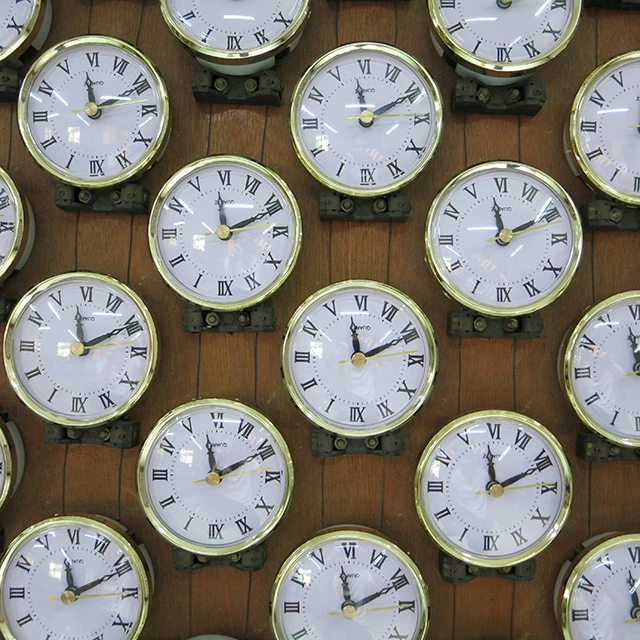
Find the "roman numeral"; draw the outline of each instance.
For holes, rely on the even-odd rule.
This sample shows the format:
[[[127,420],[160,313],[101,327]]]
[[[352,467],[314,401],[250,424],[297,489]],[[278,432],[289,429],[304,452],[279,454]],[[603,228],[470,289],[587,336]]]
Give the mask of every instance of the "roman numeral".
[[[255,195],[260,186],[261,186],[262,182],[253,176],[247,175],[245,185],[245,191],[247,191],[253,195]]]
[[[43,79],[40,84],[38,88],[38,92],[42,93],[50,97],[52,97],[51,96],[53,92],[53,86],[49,85],[47,81]]]
[[[218,296],[232,296],[233,294],[231,290],[231,286],[234,281],[225,281],[221,280],[223,281],[218,281]]]
[[[284,613],[300,613],[300,603],[299,601],[293,602],[286,602],[285,600],[284,605]]]
[[[342,542],[341,545],[346,558],[349,559],[356,559],[356,550],[357,546],[355,542]]]
[[[501,439],[501,425],[500,423],[490,424],[492,423],[487,423],[487,425],[490,435],[492,439]]]
[[[324,95],[314,86],[315,87],[312,87],[308,96],[308,99],[313,100],[319,103],[320,104],[322,104],[324,99]]]
[[[9,587],[9,599],[25,599],[26,595],[25,591],[25,587]]]
[[[264,497],[261,497],[260,502],[259,501],[255,507],[255,509],[264,509],[267,515],[272,511],[275,505],[269,505],[265,502]]]
[[[397,390],[397,394],[398,393],[402,392],[407,394],[408,398],[411,398],[415,393],[417,389],[415,388],[409,388],[405,380],[404,382],[404,379],[401,385]]]
[[[496,296],[498,302],[511,302],[510,294],[513,288],[511,287],[498,286],[500,287],[496,287]]]
[[[289,237],[289,227],[287,226],[276,226],[272,227],[272,238],[274,239],[279,236]]]
[[[571,614],[571,618],[573,622],[580,621],[589,621],[589,613],[588,609],[576,610],[578,609],[572,609]]]
[[[599,124],[595,121],[588,121],[582,120],[580,124],[580,130],[585,132],[596,133],[597,131],[597,124]]]
[[[387,63],[385,71],[385,79],[395,83],[400,75],[401,71],[397,66]]]
[[[310,363],[310,352],[306,351],[308,352],[295,351],[294,358],[294,362],[299,363]]]
[[[371,74],[371,60],[369,59],[358,59],[357,61],[361,72],[362,74],[367,75]]]
[[[444,486],[443,481],[428,481],[427,486],[427,493],[444,493]]]
[[[263,30],[259,30],[253,34],[257,41],[258,45],[261,45],[269,42],[269,40],[266,36],[265,31],[265,29],[261,29]]]
[[[524,43],[523,46],[530,58],[540,55],[541,52],[536,48],[533,39],[532,41]]]
[[[599,146],[598,148],[592,151],[586,153],[587,159],[592,160],[597,157],[603,155],[603,151]]]
[[[151,115],[158,116],[158,108],[156,104],[152,104],[150,105],[146,104],[142,104],[141,106],[142,110],[141,114],[143,118],[144,117],[148,115]]]
[[[483,546],[483,551],[498,551],[497,541],[500,536],[484,535]]]
[[[591,338],[589,338],[585,333],[581,338],[578,346],[586,349],[592,352],[596,351],[595,350],[596,344]]]
[[[557,42],[562,32],[562,30],[554,30],[551,26],[549,22],[548,22],[545,28],[542,32],[548,34],[552,36],[554,40],[554,42]]]
[[[152,480],[155,481],[168,481],[168,470],[166,469],[153,469],[152,472]]]
[[[121,555],[116,561],[113,565],[113,567],[116,571],[119,577],[121,577],[132,571],[133,569],[129,560],[127,560],[125,556]]]
[[[592,595],[595,585],[584,575],[579,578],[577,588],[581,589],[591,594]]]
[[[97,52],[86,52],[85,54],[89,63],[92,68],[95,68],[100,67],[99,60],[99,52],[95,51]]]
[[[436,455],[436,461],[447,466],[449,466],[451,459],[445,451],[444,451],[441,447]]]
[[[383,299],[383,307],[381,317],[385,319],[390,322],[392,322],[395,316],[399,310],[396,306],[390,303]]]
[[[585,398],[584,402],[589,406],[593,404],[600,399],[600,395],[596,392],[587,398]]]
[[[244,517],[239,519],[235,521],[235,523],[238,527],[240,531],[241,535],[245,535],[253,530],[253,528],[247,524],[247,516]]]
[[[172,268],[176,268],[179,264],[186,262],[186,258],[183,254],[179,254],[179,255],[169,260],[169,263]]]
[[[42,373],[39,367],[35,368],[35,369],[25,372],[25,377],[29,380],[30,380],[38,376]]]
[[[574,367],[574,379],[591,378],[591,369],[588,365],[587,367]]]
[[[515,439],[515,445],[519,448],[524,451],[532,439],[532,436],[524,432],[518,428]]]
[[[388,404],[389,400],[386,400],[376,405],[380,412],[382,418],[386,418],[387,417],[393,415],[394,412],[389,408]]]
[[[96,551],[103,556],[112,542],[104,536],[96,532],[94,543],[94,551]]]
[[[228,35],[227,38],[227,50],[241,50],[241,42],[242,36]]]
[[[314,377],[313,379],[307,381],[303,383],[301,383],[301,386],[304,391],[307,391],[318,384]]]
[[[104,170],[104,165],[105,159],[100,160],[98,159],[94,159],[89,161],[89,172],[91,177],[103,176],[105,175]]]
[[[457,220],[460,214],[460,212],[450,203],[448,203],[445,207],[443,214],[454,219],[455,220]]]
[[[331,68],[326,72],[338,81],[340,82],[341,80],[341,75],[340,71],[339,66],[335,66],[337,67]]]
[[[434,515],[438,521],[439,520],[450,515],[451,515],[451,510],[447,507],[436,513],[434,513]]]
[[[217,171],[219,178],[220,182],[222,186],[231,186],[231,171],[229,170],[219,170]]]
[[[252,423],[246,421],[242,418],[240,418],[240,422],[239,424],[237,433],[246,439],[247,439],[255,427]]]
[[[120,165],[121,169],[124,169],[132,164],[132,162],[127,158],[126,153],[125,151],[124,151],[117,155],[116,154],[116,159]]]
[[[86,403],[89,398],[73,397],[72,400],[72,404],[71,411],[75,413],[86,413]]]
[[[398,165],[398,160],[394,160],[386,165],[392,175],[393,179],[396,179],[405,173]]]
[[[269,443],[267,439],[264,439],[259,445],[257,450],[259,454],[262,461],[265,461],[271,457],[275,455],[274,447]]]
[[[141,131],[139,130],[136,136],[133,140],[134,143],[143,143],[147,149],[152,141],[152,138],[148,138],[144,137]]]
[[[511,62],[511,54],[513,47],[496,47],[496,62]]]
[[[213,523],[209,524],[208,531],[208,535],[209,539],[221,539],[223,538],[222,534],[222,530],[224,526],[224,523],[219,524]]]
[[[540,289],[538,289],[535,285],[534,279],[531,279],[531,280],[524,283],[523,286],[529,296],[530,297],[534,297],[536,295],[541,293]]]
[[[114,59],[113,66],[112,70],[117,74],[121,76],[125,73],[126,70],[129,65],[128,61],[119,57],[115,54]]]
[[[424,367],[424,363],[425,357],[423,354],[418,355],[408,354],[408,362],[407,366],[409,367],[415,365],[419,365],[423,367]]]
[[[406,152],[412,151],[415,152],[418,157],[419,157],[423,154],[426,147],[426,146],[421,147],[417,147],[414,142],[411,138],[409,144],[405,149]]]
[[[543,528],[545,527],[546,523],[550,520],[550,516],[543,516],[541,513],[539,508],[536,508],[536,513],[531,516],[530,520],[536,520],[540,521]]]
[[[392,587],[397,591],[409,584],[409,582],[405,574],[400,570],[402,569],[397,569],[391,577]]]
[[[535,186],[529,185],[525,181],[523,185],[522,197],[529,202],[532,203],[536,195],[537,195],[539,191]]]
[[[317,336],[318,330],[316,326],[310,321],[312,320],[307,319],[304,324],[302,328],[303,331],[315,338]],[[334,303],[335,305],[335,300]],[[325,306],[327,305],[322,305]]]
[[[364,423],[364,417],[363,413],[365,408],[357,407],[350,407],[350,422],[357,422]]]
[[[361,173],[360,182],[361,185],[371,185],[375,184],[374,173],[375,169],[361,168],[360,173]]]
[[[101,400],[104,410],[105,409],[112,406],[116,406],[116,403],[111,399],[110,395],[111,391],[106,392],[99,395],[99,399]]]
[[[256,280],[255,273],[253,273],[244,277],[244,279],[248,286],[251,291],[255,290],[256,289],[261,286],[261,283]]]
[[[42,148],[46,149],[53,145],[57,143],[57,139],[53,136],[51,136],[51,137],[41,142]]]
[[[16,567],[21,569],[28,573],[29,573],[32,567],[31,563],[22,553],[16,562]],[[49,550],[48,540],[46,540],[46,544],[42,544]]]
[[[529,541],[523,536],[522,532],[522,528],[512,531],[511,534],[512,538],[513,536],[514,541],[516,544],[516,546],[520,546]]]

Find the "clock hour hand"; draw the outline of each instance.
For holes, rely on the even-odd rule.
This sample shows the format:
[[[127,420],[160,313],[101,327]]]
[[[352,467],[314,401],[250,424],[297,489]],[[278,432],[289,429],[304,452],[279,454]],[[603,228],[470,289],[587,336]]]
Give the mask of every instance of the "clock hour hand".
[[[75,315],[76,329],[76,337],[78,342],[84,343],[84,333],[82,323],[82,314],[80,313],[79,306],[76,307],[77,310]]]
[[[532,467],[523,472],[515,475],[499,484],[504,488],[513,484],[517,482],[523,478],[530,475],[536,471],[537,471],[537,467]]]
[[[493,210],[495,217],[498,233],[504,228],[504,224],[500,213],[501,209],[498,205],[494,196],[493,201]]]
[[[357,332],[357,327],[352,316],[350,326],[352,342],[353,350],[353,354],[360,352],[360,347],[359,338]]]
[[[370,357],[382,352],[391,347],[396,345],[400,343],[404,338],[400,337],[395,339],[378,346],[364,353],[365,357]]]
[[[493,461],[497,456],[492,453],[488,444],[487,447],[487,452],[484,456],[487,460],[488,468],[488,472],[490,480],[490,484],[496,482],[496,475],[494,463]]]
[[[391,585],[380,590],[372,594],[361,599],[354,603],[355,607],[358,608],[370,602],[387,593],[393,589],[393,586]]]
[[[210,468],[209,473],[212,473],[216,471],[216,465],[215,452],[212,444],[207,433],[206,440],[206,446],[208,457],[208,461]]]
[[[630,588],[629,593],[631,597],[632,603],[632,608],[630,612],[630,618],[640,619],[640,600],[637,592],[638,586],[638,582],[632,575],[629,569],[629,574],[627,582]]]
[[[640,350],[639,337],[634,334],[629,327],[629,334],[628,339],[631,343],[636,366],[634,366],[634,370],[637,369],[640,364]]]
[[[364,93],[364,91],[359,82],[359,80],[357,80],[356,90],[355,90],[360,106],[360,112],[364,111],[367,107],[366,99]]]
[[[221,196],[220,192],[218,192],[218,197],[216,203],[218,207],[219,217],[219,225],[227,225],[227,219],[226,214],[224,208],[224,201]]]
[[[342,583],[343,597],[344,601],[343,606],[347,604],[354,604],[351,598],[350,589],[348,582],[347,575],[344,569],[341,565],[341,569],[340,578]]]
[[[65,572],[67,585],[67,590],[75,590],[73,575],[72,574],[72,567],[71,563],[68,558],[65,558],[64,561]]]
[[[258,457],[260,454],[256,453],[230,465],[218,471],[218,476],[222,477],[241,467],[242,466]]]

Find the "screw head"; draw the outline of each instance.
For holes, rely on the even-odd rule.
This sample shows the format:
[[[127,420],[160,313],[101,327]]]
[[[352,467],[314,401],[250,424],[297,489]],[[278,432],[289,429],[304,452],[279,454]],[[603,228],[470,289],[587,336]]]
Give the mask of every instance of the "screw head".
[[[221,93],[226,93],[229,87],[228,82],[225,78],[221,77],[217,77],[214,82],[214,89]]]
[[[379,198],[375,200],[373,204],[373,208],[374,212],[380,214],[380,213],[384,213],[387,209],[387,204],[385,199],[383,198]]]
[[[258,82],[254,79],[256,78],[249,78],[244,82],[245,91],[250,94],[255,92],[258,88]]]
[[[217,327],[220,323],[220,318],[217,312],[211,311],[206,314],[205,318],[205,322],[208,326],[213,327]]]
[[[344,451],[347,447],[347,439],[341,436],[339,436],[335,438],[334,442],[334,446],[336,450]]]
[[[509,333],[514,332],[519,328],[519,322],[517,318],[508,318],[503,321],[503,327],[505,331]]]
[[[611,221],[616,222],[620,222],[622,219],[623,215],[621,210],[617,208],[612,208],[609,216]]]
[[[476,317],[473,322],[473,326],[474,330],[480,332],[484,332],[486,329],[488,324],[486,318],[482,317]]]
[[[490,91],[486,87],[482,87],[478,90],[477,95],[478,99],[482,102],[488,102],[488,101],[490,97]]]

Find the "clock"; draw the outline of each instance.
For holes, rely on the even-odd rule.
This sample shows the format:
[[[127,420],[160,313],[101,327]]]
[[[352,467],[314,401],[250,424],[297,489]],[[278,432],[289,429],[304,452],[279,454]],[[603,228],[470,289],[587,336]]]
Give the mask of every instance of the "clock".
[[[103,424],[124,414],[137,402],[149,385],[154,374],[157,357],[157,334],[151,315],[142,301],[130,288],[110,276],[87,272],[72,272],[51,277],[37,285],[24,295],[12,311],[4,335],[4,363],[10,383],[19,398],[38,416],[53,423],[80,428]]]
[[[272,67],[276,56],[295,47],[299,40],[310,13],[310,0],[252,0],[243,3],[240,11],[235,0],[159,0],[162,14],[172,34],[185,45],[201,64],[230,75],[245,75]]]
[[[434,333],[430,322],[417,304],[398,290],[385,284],[367,280],[351,280],[337,283],[324,288],[309,297],[295,312],[288,324],[282,345],[282,369],[285,385],[295,404],[311,422],[329,431],[345,436],[360,438],[379,435],[400,427],[418,411],[432,390],[436,374],[438,357]]]
[[[559,363],[562,367],[560,377],[563,388],[572,406],[580,418],[588,427],[608,440],[627,447],[640,447],[640,410],[637,402],[640,380],[640,291],[629,291],[608,298],[590,309],[580,320],[561,350]]]
[[[565,49],[575,32],[581,12],[582,0],[536,0],[524,3],[517,0],[497,0],[480,5],[472,0],[428,0],[429,12],[432,24],[432,39],[438,52],[454,62],[459,75],[471,75],[490,84],[508,84],[518,77],[529,75],[538,67],[549,61]]]
[[[640,118],[637,98],[640,87],[640,51],[634,51],[613,58],[594,70],[582,84],[574,100],[564,137],[566,156],[573,171],[582,178],[591,188],[627,205],[640,206],[640,160],[637,149],[640,139]]]
[[[51,0],[29,0],[25,3],[21,0],[5,0],[1,3],[3,16],[0,20],[0,67],[10,61],[15,61],[31,47],[37,50],[41,49],[48,35],[52,20]]]
[[[13,495],[19,486],[23,475],[25,462],[25,454],[23,441],[20,432],[14,422],[7,420],[0,414],[0,509],[4,505],[9,498]]]
[[[139,636],[146,620],[152,586],[152,575],[148,560],[119,523],[95,516],[55,516],[32,525],[11,542],[0,565],[0,629],[7,640],[35,640],[43,638],[100,638],[104,640],[133,640]]]
[[[346,640],[381,640],[391,638],[403,638],[407,640],[420,640],[425,637],[429,621],[429,602],[427,588],[416,565],[399,547],[372,531],[349,528],[335,528],[313,538],[294,551],[283,564],[276,577],[271,594],[271,625],[276,640],[288,640],[295,638]]]
[[[640,620],[640,602],[638,592],[640,588],[640,534],[609,533],[592,539],[584,543],[581,551],[571,562],[566,562],[559,574],[554,595],[556,618],[561,628],[564,640],[591,640],[595,638],[614,638],[618,640],[632,640],[637,638],[637,625]]]
[[[167,182],[156,199],[149,220],[149,242],[155,265],[167,284],[182,297],[195,304],[220,310],[237,310],[256,304],[274,293],[285,281],[295,265],[300,249],[302,233],[299,209],[293,194],[281,178],[272,171],[254,161],[239,156],[221,155],[198,160],[184,167]]]
[[[435,275],[447,294],[465,306],[490,316],[508,316],[529,314],[549,304],[561,295],[570,283],[578,265],[582,250],[582,231],[578,211],[566,191],[554,179],[537,169],[517,162],[500,161],[479,164],[454,177],[439,193],[432,204],[427,217],[425,240],[428,261]]]
[[[448,554],[471,565],[486,567],[508,567],[532,558],[546,548],[559,533],[568,516],[572,492],[571,474],[568,462],[560,444],[548,430],[531,418],[509,411],[489,410],[472,413],[453,420],[433,437],[420,458],[415,479],[415,500],[421,522],[438,546]]]
[[[293,142],[298,157],[309,172],[324,185],[345,195],[365,197],[380,196],[400,189],[416,177],[424,168],[434,154],[442,132],[442,101],[438,87],[423,66],[407,53],[386,44],[365,42],[341,46],[325,54],[304,73],[293,92],[290,120]]]
[[[220,399],[201,399],[179,406],[159,420],[141,449],[137,469],[139,498],[146,515],[159,533],[175,546],[203,556],[231,555],[258,544],[270,534],[284,515],[290,502],[293,486],[293,463],[286,443],[272,423],[258,411],[235,401]]]
[[[4,280],[15,270],[21,269],[27,261],[32,249],[35,233],[35,223],[32,209],[28,200],[20,194],[11,177],[0,167],[0,281]]]
[[[91,35],[72,38],[50,49],[40,56],[27,73],[21,89],[18,106],[19,129],[29,152],[40,167],[62,182],[85,188],[108,187],[134,179],[149,168],[164,149],[169,133],[169,103],[166,85],[152,62],[132,45],[115,38]]]

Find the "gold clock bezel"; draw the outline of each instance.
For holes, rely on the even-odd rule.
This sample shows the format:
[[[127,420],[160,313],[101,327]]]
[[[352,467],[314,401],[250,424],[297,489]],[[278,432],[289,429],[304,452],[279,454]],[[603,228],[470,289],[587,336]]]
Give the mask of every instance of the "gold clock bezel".
[[[278,604],[283,585],[294,566],[312,551],[325,544],[340,541],[363,541],[369,544],[375,545],[386,550],[388,555],[394,556],[403,566],[415,584],[418,594],[423,615],[413,640],[423,640],[427,634],[430,618],[430,603],[427,586],[415,562],[399,547],[378,532],[345,526],[336,526],[326,532],[322,532],[301,545],[290,554],[280,568],[274,580],[270,596],[270,619],[273,636],[278,640],[289,640],[286,635],[280,633],[278,619]]]
[[[565,189],[554,179],[540,170],[525,164],[513,161],[491,161],[475,165],[463,171],[450,180],[438,193],[432,203],[427,215],[425,230],[426,257],[434,275],[448,296],[468,308],[493,317],[510,317],[529,314],[546,307],[557,299],[571,283],[577,269],[582,254],[583,236],[581,220],[576,206]],[[552,290],[534,302],[506,308],[502,306],[479,302],[450,283],[448,279],[449,273],[439,263],[437,247],[430,240],[435,238],[432,227],[438,222],[439,213],[452,193],[458,191],[461,185],[473,177],[498,171],[513,171],[541,182],[555,194],[557,199],[565,209],[572,224],[573,234],[573,242],[571,246],[571,258],[564,272]]]
[[[607,430],[604,426],[598,423],[585,409],[575,393],[572,374],[572,361],[573,355],[578,346],[580,336],[586,329],[605,309],[633,299],[640,303],[640,290],[633,290],[617,294],[602,301],[590,308],[581,318],[560,350],[560,361],[562,365],[560,380],[564,393],[572,407],[580,419],[587,427],[607,440],[625,447],[640,447],[640,435],[636,438],[620,436]]]
[[[136,468],[136,472],[139,502],[146,516],[154,528],[162,537],[173,545],[199,555],[212,557],[233,555],[258,544],[268,537],[279,524],[286,513],[290,504],[294,485],[294,468],[289,449],[283,437],[271,421],[263,414],[255,409],[237,401],[218,398],[204,398],[182,404],[164,415],[154,426],[145,441],[140,452]],[[166,526],[153,509],[146,486],[145,473],[152,450],[162,436],[181,414],[202,407],[221,408],[240,413],[249,417],[268,432],[280,451],[284,462],[285,474],[285,484],[282,502],[267,525],[245,540],[233,545],[210,547],[194,543],[179,537]]]
[[[640,207],[640,193],[636,196],[622,192],[610,183],[601,177],[593,170],[580,142],[580,121],[582,106],[589,100],[590,90],[598,79],[610,75],[613,69],[623,66],[630,62],[636,62],[640,67],[640,51],[632,51],[612,58],[598,67],[588,75],[578,90],[573,102],[565,131],[565,138],[570,143],[564,147],[570,163],[587,185],[596,192],[600,192],[616,200],[634,207]]]
[[[0,62],[14,58],[19,58],[29,47],[32,40],[36,38],[42,25],[43,25],[47,8],[47,0],[29,0],[33,3],[31,13],[19,37],[8,47],[0,53]]]
[[[6,326],[3,342],[3,356],[6,373],[13,390],[24,405],[40,418],[51,423],[83,429],[104,424],[123,415],[138,402],[147,389],[153,378],[156,368],[158,352],[158,338],[155,323],[145,303],[129,286],[108,275],[89,271],[75,271],[52,276],[36,285],[21,298],[13,309]],[[110,288],[129,298],[137,308],[146,325],[149,340],[146,371],[135,392],[126,402],[99,417],[83,420],[64,417],[42,408],[30,395],[23,385],[14,364],[13,353],[13,343],[16,326],[23,314],[27,310],[33,299],[59,284],[75,280],[87,280],[97,282]]]
[[[438,353],[434,330],[428,318],[416,302],[399,290],[387,284],[370,280],[346,280],[322,288],[303,301],[289,321],[283,338],[281,350],[281,372],[286,389],[295,405],[311,423],[333,433],[352,438],[365,438],[391,432],[409,421],[424,404],[433,390],[438,364]],[[288,354],[295,329],[310,309],[316,306],[324,297],[354,288],[369,289],[393,298],[409,309],[425,334],[430,360],[424,386],[402,413],[390,423],[368,429],[354,430],[325,421],[309,408],[304,398],[297,392],[293,373],[288,361]]]
[[[31,156],[41,169],[58,180],[81,188],[96,189],[122,184],[139,176],[148,170],[158,159],[168,142],[170,131],[170,112],[167,86],[154,63],[141,51],[129,43],[114,37],[98,35],[87,35],[68,39],[44,52],[32,65],[26,75],[21,87],[18,100],[18,125],[23,140]],[[30,93],[36,79],[44,67],[68,50],[87,45],[114,47],[124,51],[137,60],[141,66],[145,67],[158,92],[160,120],[157,136],[140,159],[132,163],[130,167],[114,176],[89,180],[70,175],[50,162],[48,158],[40,151],[37,141],[31,133],[27,105]]]
[[[237,50],[229,50],[205,46],[201,40],[194,39],[181,30],[178,23],[169,6],[169,0],[160,0],[160,6],[163,17],[172,34],[196,56],[216,64],[227,65],[246,65],[272,58],[290,46],[302,32],[310,16],[311,10],[311,0],[302,0],[300,11],[293,20],[280,35],[267,43],[247,49]]]
[[[542,552],[556,537],[562,529],[568,517],[572,498],[572,475],[566,454],[556,437],[540,423],[529,417],[515,412],[503,410],[482,410],[461,416],[448,423],[434,435],[423,452],[418,463],[414,484],[414,501],[420,521],[438,547],[451,556],[474,566],[492,568],[508,567],[528,560]],[[535,545],[520,553],[501,558],[487,558],[464,551],[453,545],[430,520],[425,505],[425,498],[422,491],[422,480],[428,465],[441,445],[442,440],[455,431],[473,423],[505,420],[518,423],[533,431],[548,443],[559,463],[564,481],[564,500],[554,523]]]
[[[29,215],[28,205],[19,192],[15,184],[7,172],[0,167],[0,187],[3,182],[15,208],[15,220],[14,236],[12,244],[4,259],[0,265],[0,282],[4,281],[13,271],[23,255],[28,244],[30,227],[32,222]]]
[[[543,55],[527,61],[512,63],[500,63],[486,60],[460,47],[448,30],[439,12],[439,0],[428,0],[428,8],[432,27],[431,34],[442,49],[448,52],[455,61],[480,74],[491,77],[504,78],[529,75],[537,68],[547,63],[561,53],[567,47],[574,35],[577,28],[582,8],[582,0],[573,0],[573,13],[565,31],[557,42]]]
[[[273,295],[286,281],[297,263],[302,241],[302,221],[298,204],[294,194],[282,178],[273,171],[260,163],[241,156],[226,154],[206,157],[186,165],[173,175],[164,185],[155,200],[149,217],[148,232],[148,241],[154,264],[167,286],[185,300],[209,309],[224,311],[240,310],[254,305]],[[257,293],[235,301],[216,303],[206,298],[197,296],[185,289],[173,276],[161,255],[156,242],[157,232],[156,226],[166,200],[171,191],[191,174],[224,163],[237,165],[260,174],[268,181],[276,185],[282,193],[291,213],[293,225],[291,243],[292,249],[280,272],[271,284]]]
[[[4,419],[0,415],[0,461],[3,465],[4,471],[4,480],[0,488],[0,508],[1,510],[9,497],[13,492],[15,485],[17,476],[14,472],[17,468],[15,453],[15,448],[11,446],[9,439],[10,433]]]
[[[138,547],[128,535],[117,530],[103,519],[98,516],[86,515],[65,515],[48,518],[30,526],[17,536],[9,545],[0,563],[0,592],[3,588],[8,568],[14,558],[14,554],[25,542],[32,540],[53,528],[78,526],[84,528],[91,528],[116,543],[130,562],[136,574],[140,587],[139,595],[140,599],[140,614],[130,634],[126,640],[136,640],[142,631],[147,617],[152,590],[152,582],[149,570],[143,561]],[[6,621],[7,617],[4,610],[4,600],[0,597],[0,629],[7,640],[21,640],[12,634]]]
[[[375,197],[398,191],[416,178],[423,170],[432,158],[441,139],[443,126],[443,105],[440,90],[431,76],[418,60],[396,47],[378,42],[359,42],[340,46],[323,55],[308,68],[296,85],[293,91],[289,116],[291,138],[297,157],[310,174],[323,185],[342,194],[354,197]],[[309,156],[297,126],[299,108],[305,93],[314,76],[327,64],[343,56],[362,51],[369,51],[400,60],[405,65],[412,69],[416,75],[420,77],[430,92],[433,103],[432,137],[430,145],[418,163],[401,178],[386,186],[377,188],[351,187],[336,181],[331,177],[323,173]]]

